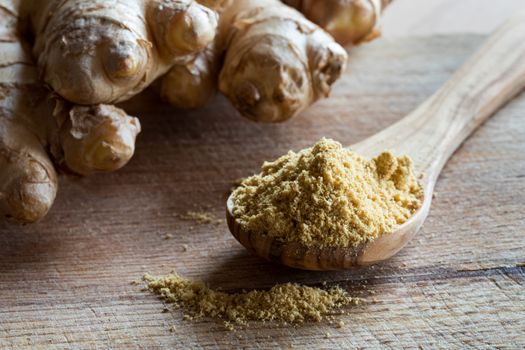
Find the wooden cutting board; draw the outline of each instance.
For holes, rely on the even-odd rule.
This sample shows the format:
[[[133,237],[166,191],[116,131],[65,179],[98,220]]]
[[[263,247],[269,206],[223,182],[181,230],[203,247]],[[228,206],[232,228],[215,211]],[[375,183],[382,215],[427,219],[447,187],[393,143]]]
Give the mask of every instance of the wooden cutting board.
[[[344,78],[337,84],[331,98],[320,102],[289,123],[277,125],[258,125],[240,118],[221,96],[206,108],[195,112],[175,111],[147,93],[126,106],[131,113],[141,117],[143,128],[135,158],[121,172],[85,178],[61,178],[58,200],[48,217],[36,225],[21,227],[0,223],[0,348],[100,349],[213,348],[339,348],[390,347],[455,348],[525,347],[525,95],[521,94],[477,131],[450,160],[439,179],[431,212],[420,234],[398,255],[382,265],[350,271],[319,273],[293,270],[268,263],[248,254],[230,235],[225,224],[200,224],[180,218],[189,210],[204,210],[223,219],[225,199],[236,179],[256,172],[262,161],[272,159],[291,149],[299,150],[326,135],[349,145],[383,128],[402,117],[435,91],[484,39],[480,36],[444,36],[377,41],[351,51],[350,66]],[[163,313],[164,303],[132,283],[146,272],[157,275],[175,271],[229,291],[254,288],[268,288],[279,282],[339,285],[368,302],[348,309],[342,329],[324,322],[296,327],[254,323],[247,329],[227,332],[220,321],[206,320],[195,322],[184,321],[178,309]]]

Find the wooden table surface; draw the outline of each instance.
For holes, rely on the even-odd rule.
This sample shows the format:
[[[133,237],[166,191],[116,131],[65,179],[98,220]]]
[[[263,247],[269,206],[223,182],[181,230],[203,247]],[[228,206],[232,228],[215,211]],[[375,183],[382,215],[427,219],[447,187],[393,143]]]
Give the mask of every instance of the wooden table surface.
[[[290,149],[300,149],[327,135],[348,145],[384,128],[410,111],[440,86],[484,39],[476,35],[381,40],[352,52],[348,71],[331,96],[288,123],[279,125],[258,125],[238,117],[221,96],[205,109],[197,112],[175,111],[148,94],[126,105],[129,111],[141,117],[143,128],[135,158],[120,172],[86,178],[61,178],[58,200],[47,218],[36,225],[21,227],[0,223],[0,349],[58,349],[257,348],[400,348],[525,348],[525,95],[518,96],[474,134],[450,160],[438,182],[431,212],[422,230],[409,245],[390,261],[373,267],[341,272],[319,273],[293,270],[268,263],[247,253],[230,235],[226,225],[200,225],[180,219],[187,210],[203,209],[222,219],[228,192],[235,180],[256,171],[263,160],[275,158]],[[132,283],[145,273],[166,274],[173,270],[228,291],[253,288],[270,288],[274,283],[291,281],[310,285],[337,284],[368,302],[348,308],[342,329],[326,323],[310,324],[298,327],[253,323],[250,328],[230,332],[218,321],[206,319],[198,322],[183,321],[181,311],[173,310],[163,313],[164,303]]]
[[[384,37],[418,36],[466,33],[474,34],[487,34],[493,31],[515,12],[525,10],[525,2],[520,0],[426,0],[394,0],[385,12],[382,21],[382,32]]]

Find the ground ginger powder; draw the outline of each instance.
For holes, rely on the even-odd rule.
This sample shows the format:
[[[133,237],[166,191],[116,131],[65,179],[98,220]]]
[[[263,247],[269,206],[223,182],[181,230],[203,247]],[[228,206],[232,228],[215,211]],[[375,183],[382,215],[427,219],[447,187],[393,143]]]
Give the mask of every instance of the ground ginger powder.
[[[203,317],[219,318],[224,320],[227,328],[232,329],[234,324],[246,325],[248,321],[272,321],[299,324],[308,321],[321,321],[323,316],[336,314],[342,307],[351,304],[357,304],[360,300],[351,297],[343,289],[336,287],[326,290],[318,288],[289,283],[276,285],[269,290],[254,290],[237,293],[229,293],[211,289],[202,282],[189,280],[176,274],[155,278],[147,274],[143,277],[150,291],[160,295],[162,299],[184,309],[186,319],[193,319]]]
[[[233,192],[234,208],[234,216],[244,229],[253,232],[263,233],[286,242],[299,242],[309,247],[354,247],[378,237],[382,233],[390,232],[403,223],[420,207],[422,199],[422,190],[415,177],[410,159],[406,156],[396,157],[389,152],[384,152],[375,158],[370,160],[354,153],[334,140],[323,138],[311,147],[296,153],[292,151],[272,162],[266,162],[262,165],[261,173],[244,179],[239,187]]]

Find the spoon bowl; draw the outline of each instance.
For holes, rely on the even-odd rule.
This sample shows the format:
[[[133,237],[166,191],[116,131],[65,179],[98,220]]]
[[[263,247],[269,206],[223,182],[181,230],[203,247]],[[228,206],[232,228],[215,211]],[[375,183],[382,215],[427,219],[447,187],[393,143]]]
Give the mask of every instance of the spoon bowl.
[[[409,219],[393,232],[381,235],[374,240],[367,242],[355,247],[308,247],[298,242],[285,242],[277,238],[269,236],[264,233],[253,232],[243,229],[242,225],[237,222],[234,215],[234,204],[233,195],[229,196],[226,206],[227,223],[231,233],[246,249],[267,260],[291,267],[308,270],[337,270],[350,268],[356,266],[364,266],[374,264],[389,258],[394,255],[407,244],[422,226],[429,212],[432,196],[433,186],[427,186],[424,192],[424,198],[421,206]]]
[[[405,246],[421,228],[429,212],[435,184],[440,172],[448,159],[472,132],[525,87],[525,11],[514,16],[488,38],[479,50],[435,93],[410,114],[384,130],[350,147],[353,152],[371,158],[388,149],[396,155],[407,155],[412,159],[415,172],[421,174],[419,183],[423,189],[424,196],[421,207],[404,223],[392,232],[384,232],[375,239],[354,247],[308,247],[298,242],[286,242],[269,236],[262,232],[248,232],[234,217],[234,201],[232,195],[228,198],[226,214],[229,228],[234,237],[247,249],[264,258],[291,267],[312,270],[336,270],[377,263],[390,258]]]

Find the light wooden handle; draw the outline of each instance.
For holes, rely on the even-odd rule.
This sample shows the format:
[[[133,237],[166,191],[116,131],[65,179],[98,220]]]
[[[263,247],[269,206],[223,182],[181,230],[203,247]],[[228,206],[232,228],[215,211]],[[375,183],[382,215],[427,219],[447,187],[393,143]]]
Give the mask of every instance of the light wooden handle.
[[[514,16],[495,32],[488,39],[476,53],[448,80],[446,84],[409,115],[390,127],[354,146],[357,151],[366,150],[367,155],[377,154],[385,149],[390,149],[399,154],[408,154],[414,161],[415,168],[419,171],[427,173],[429,182],[433,182],[450,156],[470,134],[496,111],[525,87],[525,11]]]

